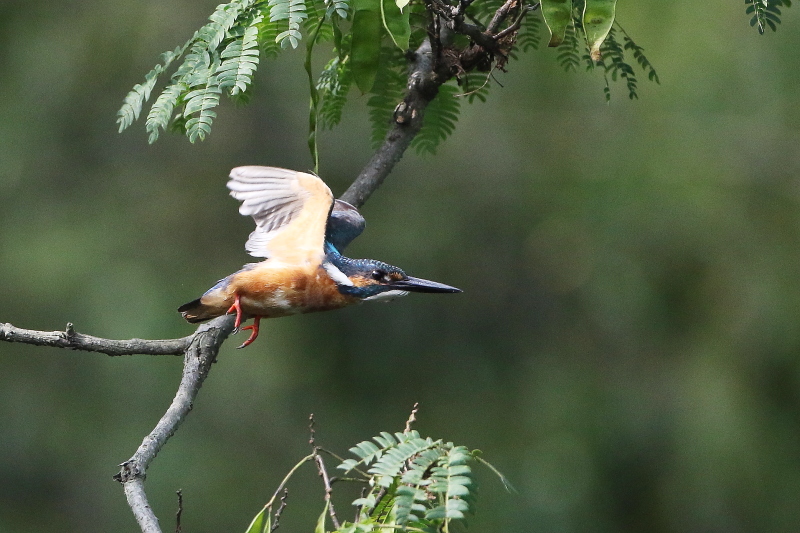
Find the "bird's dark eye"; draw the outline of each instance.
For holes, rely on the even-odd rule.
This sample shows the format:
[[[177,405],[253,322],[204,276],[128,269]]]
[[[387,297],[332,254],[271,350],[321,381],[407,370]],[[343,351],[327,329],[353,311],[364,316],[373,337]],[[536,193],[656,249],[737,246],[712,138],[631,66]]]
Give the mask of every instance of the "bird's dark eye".
[[[387,272],[383,270],[377,269],[372,271],[371,275],[372,279],[373,279],[377,281],[386,281],[387,276]]]

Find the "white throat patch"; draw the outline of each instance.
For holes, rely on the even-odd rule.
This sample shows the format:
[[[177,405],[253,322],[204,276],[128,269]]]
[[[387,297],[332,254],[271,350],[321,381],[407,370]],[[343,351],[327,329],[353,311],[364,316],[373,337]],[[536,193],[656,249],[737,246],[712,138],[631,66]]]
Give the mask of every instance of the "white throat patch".
[[[389,290],[391,291],[382,292],[375,295],[364,298],[364,301],[377,301],[388,302],[400,297],[408,295],[408,291],[396,290]]]

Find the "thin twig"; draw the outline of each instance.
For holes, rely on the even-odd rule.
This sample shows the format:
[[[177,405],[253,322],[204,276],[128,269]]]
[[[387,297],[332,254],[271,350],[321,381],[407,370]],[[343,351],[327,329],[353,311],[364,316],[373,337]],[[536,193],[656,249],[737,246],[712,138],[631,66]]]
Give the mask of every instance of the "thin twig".
[[[322,477],[325,488],[325,499],[328,504],[329,514],[336,529],[340,529],[340,523],[336,515],[331,497],[332,495],[332,489],[330,479],[326,470],[322,456],[316,453],[315,460],[318,468],[319,474]]]
[[[508,35],[512,33],[516,32],[520,29],[522,22],[529,11],[529,9],[522,8],[519,15],[514,22],[503,30],[493,36],[494,40],[499,40]]]
[[[360,506],[356,506],[355,515],[353,522],[356,523],[360,520],[361,513],[364,507],[364,505],[358,505]],[[367,490],[367,486],[361,488],[360,495],[360,500],[364,498]]]
[[[416,415],[419,409],[419,403],[415,402],[411,412],[407,421],[405,427],[404,433],[410,433],[412,424],[416,421]]]
[[[280,504],[274,515],[274,521],[271,526],[270,531],[275,531],[279,526],[280,518],[288,503],[288,496],[289,492],[287,487],[283,489],[283,494],[280,500]]]
[[[178,509],[176,515],[176,533],[181,533],[182,529],[181,522],[181,517],[183,510],[183,504],[182,489],[178,489],[180,490],[176,491],[178,498]]]
[[[494,35],[501,23],[505,20],[512,8],[519,4],[519,0],[507,0],[495,13],[491,21],[487,27],[487,32]]]

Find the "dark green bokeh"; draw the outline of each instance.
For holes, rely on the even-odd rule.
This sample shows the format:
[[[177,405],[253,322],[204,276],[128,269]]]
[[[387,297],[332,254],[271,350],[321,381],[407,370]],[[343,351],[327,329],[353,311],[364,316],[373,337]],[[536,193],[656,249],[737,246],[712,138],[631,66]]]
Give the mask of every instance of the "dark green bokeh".
[[[743,3],[619,2],[618,17],[657,67],[663,86],[640,81],[640,101],[629,102],[621,86],[606,106],[599,75],[561,73],[552,50],[540,50],[512,64],[487,103],[464,109],[457,131],[434,158],[408,155],[363,210],[369,228],[347,251],[399,265],[412,274],[462,287],[464,295],[412,295],[401,301],[265,322],[260,340],[244,351],[227,342],[189,418],[151,467],[146,487],[165,530],[172,530],[177,488],[183,488],[185,532],[242,531],[292,464],[307,452],[307,415],[316,413],[318,442],[339,451],[382,430],[400,430],[413,402],[420,401],[419,431],[479,449],[517,485],[519,495],[506,494],[488,472],[482,475],[480,507],[470,529],[511,532],[789,532],[800,524],[800,288],[797,281],[800,247],[798,12],[788,9],[780,31],[762,36],[748,26]],[[171,338],[192,332],[174,310],[250,259],[242,248],[252,222],[237,215],[223,185],[231,166],[261,163],[308,170],[311,164],[305,145],[307,99],[299,52],[261,65],[254,104],[240,109],[224,102],[208,141],[194,145],[169,135],[148,147],[142,122],[118,136],[113,116],[127,91],[155,62],[159,53],[185,41],[217,2],[95,1],[52,2],[11,0],[0,5],[0,321],[50,331],[73,321],[79,331],[114,338]],[[167,407],[180,377],[181,359],[144,356],[121,358],[2,343],[0,354],[0,531],[137,531],[119,485],[110,478]],[[340,195],[370,155],[363,98],[355,97],[345,124],[322,137],[321,173]],[[293,487],[282,531],[310,531],[322,506],[322,491],[311,469]]]

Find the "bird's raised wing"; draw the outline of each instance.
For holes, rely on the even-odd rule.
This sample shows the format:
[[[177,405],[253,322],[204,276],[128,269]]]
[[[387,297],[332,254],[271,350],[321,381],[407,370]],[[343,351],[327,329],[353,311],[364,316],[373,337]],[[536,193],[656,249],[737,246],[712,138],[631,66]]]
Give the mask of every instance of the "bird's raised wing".
[[[316,260],[323,254],[326,223],[333,204],[333,195],[325,183],[318,176],[281,168],[256,166],[245,166],[232,169],[227,186],[235,199],[243,201],[239,209],[240,214],[252,216],[256,224],[256,229],[250,235],[245,248],[254,257],[272,258],[289,263],[297,263]]]
[[[329,242],[336,248],[339,253],[342,253],[348,244],[362,233],[365,227],[365,220],[356,208],[350,204],[338,199],[334,202],[333,207],[327,222],[326,239]]]

